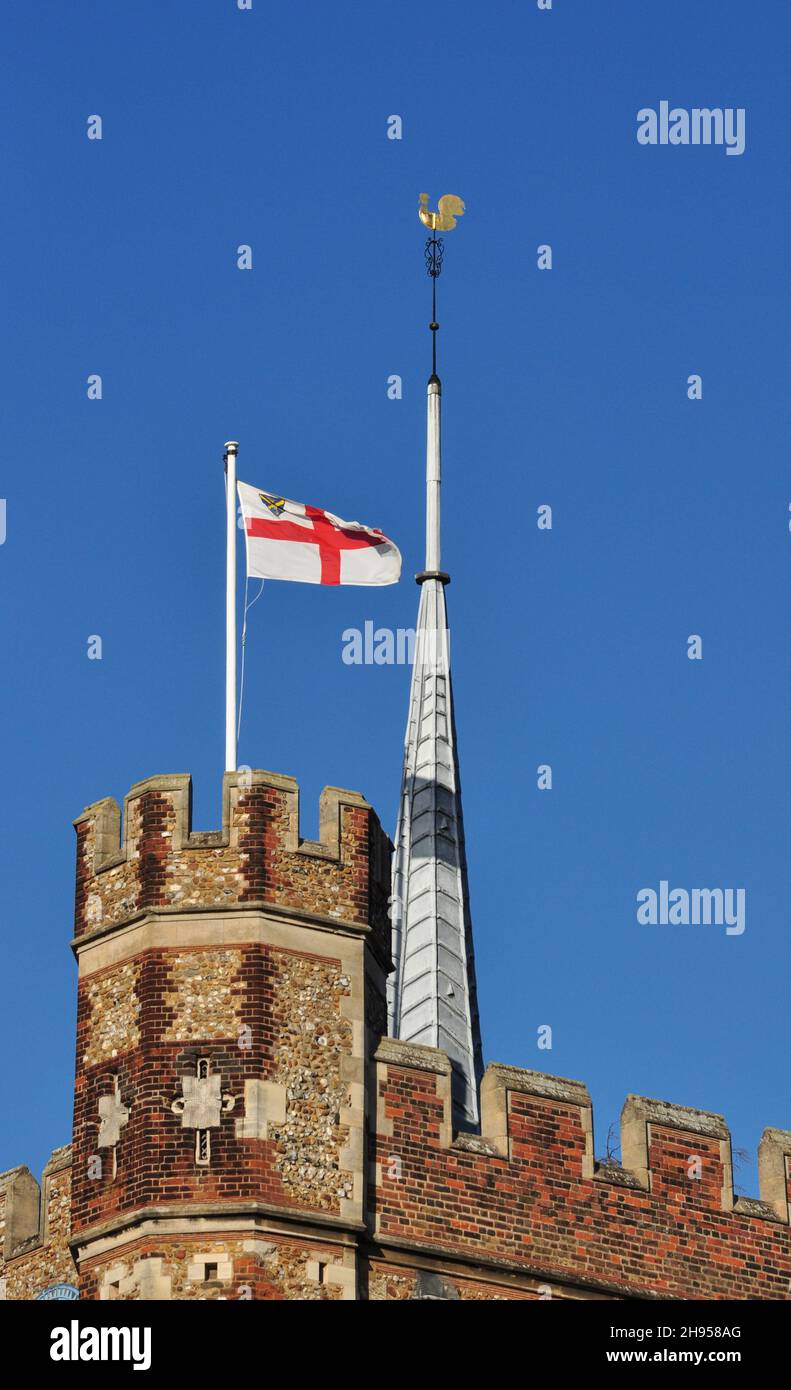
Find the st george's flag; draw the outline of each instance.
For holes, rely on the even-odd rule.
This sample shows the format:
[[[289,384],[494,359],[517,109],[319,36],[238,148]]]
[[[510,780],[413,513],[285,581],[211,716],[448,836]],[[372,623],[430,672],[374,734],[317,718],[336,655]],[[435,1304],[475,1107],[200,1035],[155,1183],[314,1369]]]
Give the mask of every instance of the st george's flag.
[[[238,481],[237,488],[243,516],[246,544],[248,577],[330,585],[388,585],[399,581],[401,570],[401,555],[395,544],[379,530],[344,520],[317,507],[291,501]]]

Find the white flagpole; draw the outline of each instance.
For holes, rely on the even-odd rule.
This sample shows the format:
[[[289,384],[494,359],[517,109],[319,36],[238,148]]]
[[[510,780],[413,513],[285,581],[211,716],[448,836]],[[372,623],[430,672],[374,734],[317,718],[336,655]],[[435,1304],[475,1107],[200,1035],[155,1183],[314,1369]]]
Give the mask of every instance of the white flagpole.
[[[236,711],[237,707],[236,638],[236,555],[237,547],[236,528],[236,462],[238,442],[230,441],[225,444],[226,496],[227,511],[226,524],[226,715],[225,771],[237,771]]]

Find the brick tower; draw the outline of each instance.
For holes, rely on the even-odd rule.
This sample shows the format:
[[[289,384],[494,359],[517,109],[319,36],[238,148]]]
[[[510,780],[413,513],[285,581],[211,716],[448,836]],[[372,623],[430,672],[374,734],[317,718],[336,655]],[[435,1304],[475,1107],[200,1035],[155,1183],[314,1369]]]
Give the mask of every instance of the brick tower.
[[[82,1298],[353,1298],[357,1296],[355,1237],[364,1221],[365,1070],[373,1036],[384,1030],[386,970],[390,967],[387,910],[391,846],[369,805],[358,794],[327,787],[321,797],[319,842],[299,840],[298,785],[288,777],[250,771],[225,775],[222,832],[192,833],[189,776],[153,777],[134,786],[125,800],[123,840],[118,805],[110,799],[91,805],[79,819],[75,949],[80,969],[73,1156],[72,1243]]]

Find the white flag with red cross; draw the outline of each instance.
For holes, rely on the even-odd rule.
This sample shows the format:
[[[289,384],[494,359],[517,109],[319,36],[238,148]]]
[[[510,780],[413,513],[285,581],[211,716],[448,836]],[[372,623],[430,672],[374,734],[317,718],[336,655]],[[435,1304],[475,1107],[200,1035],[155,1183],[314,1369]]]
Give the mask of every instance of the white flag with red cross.
[[[261,491],[241,481],[237,485],[243,515],[246,544],[248,577],[330,585],[388,585],[398,581],[401,573],[401,555],[395,544],[379,530],[348,522],[324,510]]]

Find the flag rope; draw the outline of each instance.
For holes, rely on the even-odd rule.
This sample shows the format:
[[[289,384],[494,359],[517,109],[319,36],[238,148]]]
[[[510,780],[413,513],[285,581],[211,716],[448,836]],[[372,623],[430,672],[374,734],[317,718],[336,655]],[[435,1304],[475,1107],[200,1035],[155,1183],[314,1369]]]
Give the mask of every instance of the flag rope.
[[[245,673],[245,657],[246,645],[247,617],[249,610],[258,600],[262,593],[265,581],[261,580],[260,589],[252,602],[248,604],[249,575],[245,576],[245,590],[243,620],[241,639],[241,662],[238,719],[237,724],[237,740],[238,742],[241,726],[243,704]]]

